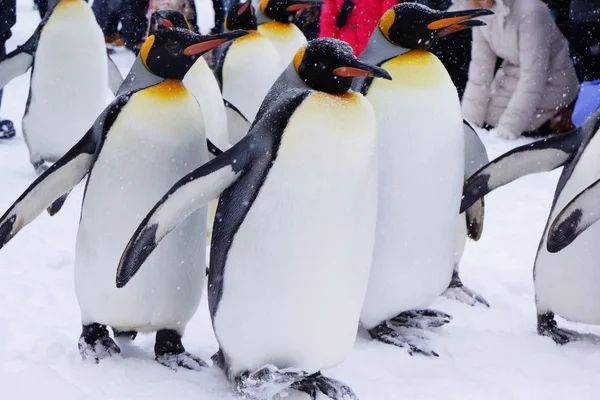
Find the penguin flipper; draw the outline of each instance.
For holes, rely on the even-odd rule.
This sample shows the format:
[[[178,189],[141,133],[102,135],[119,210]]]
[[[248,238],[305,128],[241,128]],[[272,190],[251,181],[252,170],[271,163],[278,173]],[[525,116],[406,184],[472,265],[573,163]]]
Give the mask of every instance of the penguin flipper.
[[[463,119],[463,125],[465,141],[465,167],[464,176],[466,180],[480,168],[489,162],[489,160],[485,146],[476,132],[468,122]],[[468,237],[476,241],[481,237],[483,228],[484,206],[484,199],[482,198],[477,200],[474,204],[465,211]]]
[[[547,248],[549,252],[555,253],[560,251],[572,243],[577,237],[600,219],[600,180],[597,180],[580,193],[563,208],[553,221],[549,229],[547,241]]]
[[[247,136],[248,140],[243,141],[190,173],[177,182],[150,211],[139,226],[128,243],[121,257],[117,271],[116,286],[121,289],[135,275],[143,263],[164,237],[195,211],[205,205],[211,200],[217,197],[238,179],[252,156],[248,143],[252,138]]]
[[[0,88],[4,87],[15,78],[26,73],[33,64],[34,59],[33,55],[25,51],[21,48],[19,48],[7,55],[7,56],[0,64]]]
[[[109,55],[107,55],[108,71],[108,77],[109,87],[113,94],[117,95],[119,89],[123,81],[123,78],[117,66]]]
[[[581,130],[577,129],[571,133],[542,140],[518,147],[502,155],[481,168],[466,181],[463,190],[463,197],[460,210],[461,213],[473,205],[476,201],[492,191],[521,177],[535,173],[548,172],[560,167],[571,161],[581,144],[584,135],[580,135]]]
[[[229,132],[229,139],[231,144],[235,144],[244,137],[249,130],[251,125],[250,121],[246,118],[238,108],[227,100],[224,100],[225,109],[226,113]]]
[[[93,162],[96,146],[92,129],[91,128],[84,137],[60,159],[50,167],[34,181],[0,219],[0,249],[11,240],[23,227],[31,222],[36,218],[49,206],[83,179],[91,167]]]

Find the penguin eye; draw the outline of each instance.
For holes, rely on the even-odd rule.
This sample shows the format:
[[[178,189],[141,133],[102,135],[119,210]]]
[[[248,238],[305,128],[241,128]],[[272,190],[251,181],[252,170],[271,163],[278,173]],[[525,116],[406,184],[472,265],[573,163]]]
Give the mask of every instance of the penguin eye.
[[[181,49],[180,45],[176,42],[172,41],[169,41],[165,43],[165,48],[168,52],[172,54],[177,55],[181,53]]]

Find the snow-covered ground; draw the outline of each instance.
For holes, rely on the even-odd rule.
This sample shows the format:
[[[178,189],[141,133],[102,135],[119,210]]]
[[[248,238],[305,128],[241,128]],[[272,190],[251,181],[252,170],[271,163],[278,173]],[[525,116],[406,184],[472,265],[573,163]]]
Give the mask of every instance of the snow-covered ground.
[[[486,197],[485,229],[481,241],[467,245],[461,269],[463,280],[491,303],[492,308],[471,307],[441,298],[431,305],[454,315],[452,322],[431,335],[430,344],[441,356],[437,359],[409,355],[404,350],[368,340],[364,332],[359,332],[354,351],[341,366],[323,372],[350,385],[362,400],[421,399],[525,399],[597,399],[600,394],[600,347],[587,343],[576,343],[560,347],[536,334],[532,276],[532,267],[540,236],[544,226],[559,171],[522,179]],[[81,183],[70,196],[61,212],[52,218],[45,213],[27,227],[0,252],[0,399],[180,399],[211,400],[235,398],[222,373],[215,367],[202,372],[172,371],[153,361],[153,336],[141,336],[131,345],[122,344],[122,355],[95,365],[82,362],[77,349],[77,340],[80,332],[79,313],[73,287],[74,246],[83,187]],[[30,78],[26,74],[6,86],[1,113],[15,122],[20,134],[13,140],[0,142],[0,215],[35,178],[20,128]],[[189,325],[184,341],[188,350],[207,359],[218,349],[212,332],[205,297],[197,314]],[[18,21],[8,46],[10,51],[29,37],[39,20],[29,0],[19,0]],[[524,141],[508,142],[483,136],[491,159]],[[203,31],[209,30],[212,11],[209,0],[198,0]],[[123,52],[114,56],[124,75],[134,58],[131,54]],[[600,334],[600,328],[568,323],[571,328]]]

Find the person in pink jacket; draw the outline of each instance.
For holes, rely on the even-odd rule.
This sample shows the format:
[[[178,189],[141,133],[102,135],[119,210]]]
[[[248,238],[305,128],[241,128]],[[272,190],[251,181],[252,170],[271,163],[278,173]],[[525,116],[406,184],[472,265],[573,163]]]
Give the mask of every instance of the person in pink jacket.
[[[367,45],[368,41],[380,18],[387,10],[398,3],[398,0],[325,0],[321,10],[320,23],[320,32],[319,37],[330,37],[345,41],[350,44],[357,56],[362,52]]]

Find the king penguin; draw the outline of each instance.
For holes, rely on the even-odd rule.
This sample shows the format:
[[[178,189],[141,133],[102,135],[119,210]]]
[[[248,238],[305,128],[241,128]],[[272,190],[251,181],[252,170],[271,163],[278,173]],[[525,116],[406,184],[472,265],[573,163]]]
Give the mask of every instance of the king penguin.
[[[450,316],[440,311],[419,309],[427,306],[449,286],[455,265],[458,225],[458,214],[465,169],[465,144],[463,123],[457,91],[449,75],[437,57],[428,51],[436,37],[482,23],[469,18],[492,13],[487,10],[469,10],[457,12],[440,12],[416,3],[403,3],[393,7],[383,15],[360,59],[365,62],[381,66],[393,77],[392,81],[377,81],[366,78],[354,82],[354,88],[364,94],[373,105],[378,119],[379,149],[379,195],[377,228],[372,270],[360,321],[373,338],[389,344],[407,348],[410,354],[417,353],[438,356],[422,342],[420,335],[412,335],[413,330],[404,328],[440,326],[450,321]]]
[[[125,289],[117,289],[114,284],[114,272],[127,241],[143,217],[162,194],[179,179],[208,160],[201,107],[180,81],[201,54],[228,40],[242,36],[246,32],[234,32],[205,37],[183,29],[160,29],[145,41],[131,70],[112,103],[103,111],[80,141],[36,180],[18,199],[0,219],[0,246],[4,245],[54,201],[88,175],[76,243],[75,264],[75,289],[81,312],[82,332],[78,344],[82,358],[96,361],[119,353],[120,349],[109,335],[107,326],[112,326],[115,336],[135,337],[138,331],[156,332],[155,356],[158,362],[172,368],[182,367],[196,369],[206,365],[201,359],[186,352],[181,341],[186,325],[197,309],[201,296],[205,273],[205,231],[197,227],[206,225],[206,208],[198,209],[147,261],[147,268]]]
[[[212,154],[219,153],[222,149],[226,149],[230,147],[226,112],[219,85],[214,74],[203,57],[199,57],[194,64],[186,74],[183,80],[184,86],[190,91],[200,104],[205,122],[205,131],[208,139],[214,146],[211,148],[209,143],[209,152]],[[184,16],[179,11],[173,10],[161,10],[152,12],[148,36],[154,34],[156,30],[167,28],[178,28],[191,30],[191,26]]]
[[[222,46],[214,71],[220,83],[223,97],[226,102],[229,130],[229,140],[231,144],[235,144],[248,132],[250,125],[249,121],[253,121],[263,100],[281,72],[281,61],[277,50],[271,41],[257,31],[257,22],[254,8],[249,0],[245,2],[233,5],[226,16],[225,23],[225,29],[229,31],[239,29],[247,30],[249,34],[237,40]]]
[[[211,199],[219,196],[218,217],[213,230],[208,288],[210,313],[220,350],[213,358],[241,393],[252,398],[269,398],[281,390],[294,389],[306,392],[314,399],[321,393],[334,400],[358,399],[348,386],[320,374],[320,370],[339,364],[352,348],[356,335],[360,311],[367,285],[373,247],[377,198],[377,141],[375,116],[371,105],[361,94],[349,91],[353,76],[369,76],[389,79],[389,75],[382,69],[357,60],[348,44],[334,39],[316,39],[302,47],[266,97],[248,134],[230,149],[180,180],[147,215],[127,245],[117,272],[117,286],[122,287],[135,277],[144,261],[175,227]]]
[[[28,99],[22,122],[23,135],[29,150],[31,163],[38,174],[47,168],[45,162],[54,162],[63,156],[81,138],[81,134],[88,129],[107,104],[107,87],[116,93],[122,81],[122,77],[118,69],[107,54],[103,34],[89,5],[84,0],[67,0],[55,1],[51,0],[48,11],[32,35],[25,43],[9,54],[0,64],[0,89],[12,80],[32,69]]]
[[[292,22],[295,13],[309,6],[318,5],[322,4],[324,0],[253,0],[257,11],[258,32],[269,39],[273,43],[279,54],[281,62],[281,71],[286,69],[300,47],[306,43],[307,39],[300,29]]]
[[[464,210],[484,195],[525,175],[549,171],[563,167],[555,192],[547,223],[541,238],[533,268],[533,275],[537,316],[537,330],[540,335],[549,337],[560,345],[587,337],[569,329],[561,329],[555,319],[555,314],[573,322],[596,325],[600,325],[600,273],[597,263],[600,258],[600,224],[592,224],[598,217],[598,182],[600,175],[600,108],[580,128],[566,135],[545,139],[513,149],[484,166],[465,183],[463,200],[460,208]]]

